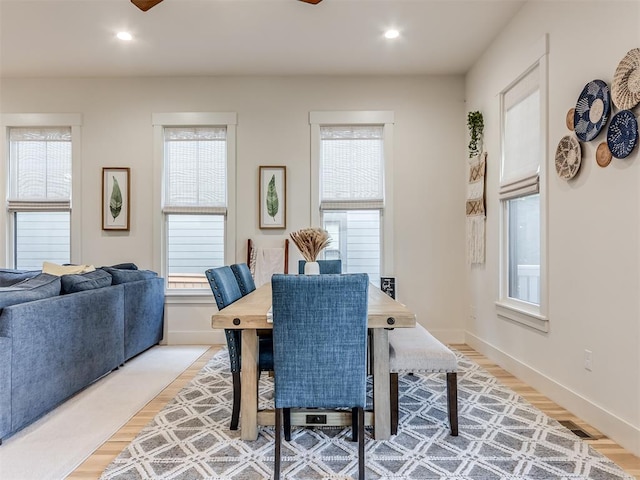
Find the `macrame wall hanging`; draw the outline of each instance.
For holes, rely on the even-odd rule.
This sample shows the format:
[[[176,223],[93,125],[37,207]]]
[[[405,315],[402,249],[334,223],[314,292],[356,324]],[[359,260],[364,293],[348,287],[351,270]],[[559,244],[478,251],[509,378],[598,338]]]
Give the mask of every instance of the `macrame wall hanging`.
[[[466,206],[467,228],[467,254],[468,262],[472,264],[482,264],[485,260],[485,225],[486,219],[484,190],[485,192],[485,178],[487,153],[482,151],[483,117],[481,112],[477,111],[468,113],[468,125],[470,134],[469,153],[469,169]]]

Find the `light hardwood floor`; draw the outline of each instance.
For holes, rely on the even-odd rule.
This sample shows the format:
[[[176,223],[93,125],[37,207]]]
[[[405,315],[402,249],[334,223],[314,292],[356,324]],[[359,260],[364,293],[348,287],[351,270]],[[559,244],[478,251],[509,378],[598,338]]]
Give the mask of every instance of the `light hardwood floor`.
[[[557,420],[570,420],[592,436],[592,440],[586,440],[592,447],[608,457],[636,478],[640,480],[640,458],[633,455],[572,414],[533,389],[467,345],[451,345],[456,349],[491,373],[507,386],[519,394],[536,407]],[[109,463],[134,439],[137,434],[163,407],[170,400],[198,373],[212,356],[219,350],[221,346],[213,346],[205,353],[154,399],[99,448],[67,478],[77,480],[97,480]]]

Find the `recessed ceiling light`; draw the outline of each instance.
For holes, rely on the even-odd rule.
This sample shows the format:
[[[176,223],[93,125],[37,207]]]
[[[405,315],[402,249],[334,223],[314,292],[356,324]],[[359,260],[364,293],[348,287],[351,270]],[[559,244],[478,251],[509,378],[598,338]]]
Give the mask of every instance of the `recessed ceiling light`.
[[[386,31],[384,35],[386,39],[394,39],[399,37],[399,31],[394,29],[390,29]]]
[[[128,32],[124,31],[122,31],[117,33],[117,38],[124,41],[131,41],[133,38],[132,34]]]

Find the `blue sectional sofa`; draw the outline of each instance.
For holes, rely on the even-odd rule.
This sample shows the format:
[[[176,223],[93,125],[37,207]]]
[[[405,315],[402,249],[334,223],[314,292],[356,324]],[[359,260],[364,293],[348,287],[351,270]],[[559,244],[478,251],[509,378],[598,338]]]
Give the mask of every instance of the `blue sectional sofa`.
[[[164,308],[164,280],[155,273],[130,267],[125,269],[105,267],[83,274],[55,276],[44,273],[0,270],[0,404],[0,441],[30,424],[96,380],[122,365],[129,359],[156,344],[162,339]]]

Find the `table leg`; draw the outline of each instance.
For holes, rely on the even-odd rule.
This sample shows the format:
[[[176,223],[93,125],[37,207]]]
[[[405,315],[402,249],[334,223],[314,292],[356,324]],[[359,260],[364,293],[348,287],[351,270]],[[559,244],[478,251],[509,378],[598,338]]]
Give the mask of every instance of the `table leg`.
[[[258,435],[257,421],[258,405],[258,369],[259,347],[257,332],[255,329],[242,329],[242,336],[241,363],[241,408],[240,412],[241,438],[244,440],[256,440]]]
[[[374,436],[376,440],[386,440],[390,438],[391,430],[390,405],[389,353],[388,330],[381,328],[374,328],[372,332],[373,375],[374,395]]]

